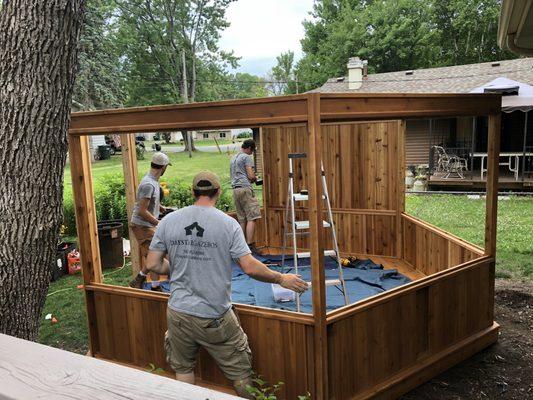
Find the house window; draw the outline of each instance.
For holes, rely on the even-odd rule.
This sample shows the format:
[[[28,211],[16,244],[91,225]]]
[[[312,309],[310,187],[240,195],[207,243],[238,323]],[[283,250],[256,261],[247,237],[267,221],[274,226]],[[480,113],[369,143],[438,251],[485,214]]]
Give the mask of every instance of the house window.
[[[203,139],[208,139],[209,138],[209,134],[207,133],[203,133]]]
[[[226,138],[226,133],[224,132],[220,132],[220,138]]]

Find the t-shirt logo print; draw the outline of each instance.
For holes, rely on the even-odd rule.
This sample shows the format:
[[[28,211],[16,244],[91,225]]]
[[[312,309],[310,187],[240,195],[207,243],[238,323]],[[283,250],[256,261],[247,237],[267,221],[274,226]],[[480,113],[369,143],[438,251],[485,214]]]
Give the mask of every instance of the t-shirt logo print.
[[[196,236],[199,237],[203,237],[203,236],[205,229],[201,227],[198,223],[199,222],[195,222],[190,225],[184,228],[186,233],[186,236],[191,236],[193,235],[193,231],[196,230]]]

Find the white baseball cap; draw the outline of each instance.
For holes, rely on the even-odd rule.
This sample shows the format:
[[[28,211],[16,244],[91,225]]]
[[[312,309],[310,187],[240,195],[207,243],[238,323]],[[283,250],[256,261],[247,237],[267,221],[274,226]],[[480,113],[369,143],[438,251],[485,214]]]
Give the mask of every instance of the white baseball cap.
[[[162,152],[156,152],[155,154],[154,152],[152,159],[152,163],[158,165],[162,166],[171,165],[170,161],[168,156]]]

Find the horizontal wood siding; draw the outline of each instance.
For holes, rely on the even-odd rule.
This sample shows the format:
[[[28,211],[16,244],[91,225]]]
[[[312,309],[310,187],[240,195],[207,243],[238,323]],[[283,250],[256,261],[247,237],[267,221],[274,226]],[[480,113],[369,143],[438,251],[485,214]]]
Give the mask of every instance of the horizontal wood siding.
[[[403,256],[404,260],[412,265],[419,271],[426,275],[430,275],[447,269],[465,262],[479,258],[483,255],[483,251],[451,235],[446,232],[407,215],[402,215],[403,237]]]
[[[101,290],[92,288],[89,292],[94,294],[96,314],[91,322],[97,329],[99,341],[96,345],[95,356],[148,369],[151,364],[168,372],[174,373],[166,362],[164,346],[164,336],[167,328],[166,311],[166,296],[157,296],[127,289],[108,286]],[[254,371],[263,376],[271,383],[284,382],[280,398],[295,398],[313,388],[313,360],[312,353],[313,333],[310,317],[304,323],[289,313],[273,310],[258,312],[250,311],[250,307],[242,306],[243,310],[238,311],[241,306],[236,305],[243,329],[247,333],[252,351]],[[206,351],[201,350],[196,369],[197,378],[204,383],[232,388],[232,384],[224,376],[216,364]]]
[[[429,153],[431,144],[438,144],[446,141],[450,134],[450,120],[446,119],[437,119],[433,120],[433,126],[431,136],[430,133],[430,122],[427,118],[420,120],[406,120],[406,127],[405,141],[406,153],[405,161],[407,166],[412,165],[429,164]]]
[[[340,251],[345,252],[355,252],[379,255],[393,256],[397,255],[396,232],[396,213],[398,206],[398,196],[400,184],[398,171],[400,138],[402,131],[400,121],[381,121],[377,122],[334,124],[322,124],[322,159],[339,239]],[[263,127],[262,132],[265,185],[265,206],[267,210],[267,225],[269,246],[282,246],[285,203],[287,198],[288,176],[288,153],[307,153],[307,128],[304,124],[291,126]],[[308,188],[308,175],[307,160],[298,159],[295,163],[295,191]],[[307,219],[306,205],[298,203],[297,219]],[[298,243],[299,247],[308,248],[307,238],[301,238]],[[331,247],[329,240],[325,245]],[[324,220],[328,219],[324,213]]]
[[[409,376],[405,371],[446,350],[451,346],[493,325],[492,307],[494,266],[490,260],[485,260],[466,268],[458,273],[443,277],[427,285],[416,288],[406,288],[385,301],[377,301],[352,310],[351,314],[328,325],[329,379],[330,398],[337,399],[356,398],[373,398],[379,391],[380,385],[392,378],[404,376]],[[376,398],[390,398],[397,397],[383,395]],[[390,390],[384,385],[381,390]]]

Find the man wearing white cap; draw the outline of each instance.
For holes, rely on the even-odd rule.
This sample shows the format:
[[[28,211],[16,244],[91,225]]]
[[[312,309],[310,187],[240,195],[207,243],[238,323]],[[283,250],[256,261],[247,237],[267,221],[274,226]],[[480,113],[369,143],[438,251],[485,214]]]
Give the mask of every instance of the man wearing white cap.
[[[156,152],[152,158],[150,170],[142,179],[138,187],[136,197],[136,202],[134,207],[130,224],[133,233],[140,246],[142,262],[142,269],[138,274],[130,283],[130,287],[141,289],[146,279],[148,271],[146,268],[146,257],[148,253],[150,244],[155,232],[155,228],[159,222],[158,220],[160,212],[164,213],[166,209],[160,203],[160,187],[159,180],[164,174],[168,165],[171,165],[168,156],[161,152]],[[161,291],[157,274],[152,273],[152,290]]]

